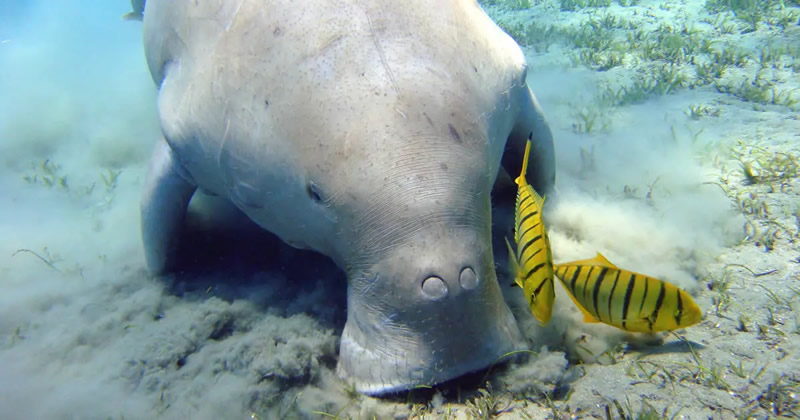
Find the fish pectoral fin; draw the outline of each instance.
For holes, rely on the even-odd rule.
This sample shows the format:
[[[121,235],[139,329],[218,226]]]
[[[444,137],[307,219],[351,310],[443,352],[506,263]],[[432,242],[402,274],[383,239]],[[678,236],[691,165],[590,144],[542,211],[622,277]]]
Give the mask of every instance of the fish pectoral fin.
[[[575,305],[581,312],[584,316],[584,322],[589,323],[596,323],[601,322],[598,318],[591,314],[579,303],[575,297],[569,290],[567,287],[562,287],[567,293]]]
[[[515,275],[519,272],[519,263],[516,257],[516,253],[507,237],[505,237],[505,242],[507,246],[508,252],[509,267],[513,270]]]
[[[594,316],[592,315],[585,309],[581,306],[578,306],[582,313],[583,313],[584,317],[583,321],[587,323],[600,323],[601,321]]]
[[[517,261],[516,254],[511,245],[507,237],[504,237],[508,250],[508,258],[509,266],[513,274],[515,284],[522,288],[523,286],[520,276],[519,277],[520,271],[519,262]]]

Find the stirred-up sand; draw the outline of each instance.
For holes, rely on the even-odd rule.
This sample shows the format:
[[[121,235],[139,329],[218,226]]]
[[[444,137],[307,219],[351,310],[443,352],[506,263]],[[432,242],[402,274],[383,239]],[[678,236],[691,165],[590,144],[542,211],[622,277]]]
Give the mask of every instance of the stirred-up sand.
[[[559,191],[546,199],[545,214],[556,263],[592,257],[599,251],[620,267],[661,278],[689,291],[706,314],[702,323],[674,334],[629,334],[609,326],[587,324],[559,284],[552,321],[543,328],[532,318],[518,288],[511,288],[502,246],[496,249],[499,280],[533,350],[489,369],[446,384],[380,399],[359,395],[334,375],[339,337],[345,320],[345,277],[326,258],[284,246],[223,204],[203,196],[195,200],[182,258],[197,269],[155,279],[146,274],[138,223],[139,195],[150,151],[160,131],[155,108],[156,92],[143,59],[140,23],[119,18],[130,9],[127,2],[6,2],[0,5],[0,339],[0,419],[192,418],[197,419],[346,418],[526,418],[615,417],[758,418],[800,415],[800,83],[800,7],[791,1],[497,0],[482,3],[489,13],[524,46],[529,63],[529,80],[555,132]],[[496,206],[493,224],[510,226],[510,209]]]

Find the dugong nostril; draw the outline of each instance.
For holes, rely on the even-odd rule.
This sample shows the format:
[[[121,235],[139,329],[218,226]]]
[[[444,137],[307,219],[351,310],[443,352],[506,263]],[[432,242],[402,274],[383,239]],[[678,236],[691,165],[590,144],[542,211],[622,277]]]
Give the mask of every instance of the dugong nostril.
[[[435,276],[431,276],[423,280],[422,286],[422,290],[425,295],[430,298],[434,300],[439,299],[447,295],[448,291],[447,285],[445,283],[441,278]]]
[[[474,270],[470,267],[465,267],[461,272],[459,279],[460,284],[464,289],[469,290],[475,288],[478,284],[478,278]]]

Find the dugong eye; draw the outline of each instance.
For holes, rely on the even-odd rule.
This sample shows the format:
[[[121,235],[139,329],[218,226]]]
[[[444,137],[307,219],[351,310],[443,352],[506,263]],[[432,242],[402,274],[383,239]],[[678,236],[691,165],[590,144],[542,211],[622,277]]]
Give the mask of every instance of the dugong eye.
[[[318,203],[322,203],[323,199],[323,196],[321,192],[319,187],[312,181],[307,183],[306,191],[311,199]]]

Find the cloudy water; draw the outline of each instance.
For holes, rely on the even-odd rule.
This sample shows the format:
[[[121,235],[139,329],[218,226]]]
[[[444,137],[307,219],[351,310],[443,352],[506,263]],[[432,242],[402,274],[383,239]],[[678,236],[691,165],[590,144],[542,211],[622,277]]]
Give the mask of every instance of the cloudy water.
[[[588,321],[575,301],[557,279],[552,318],[544,327],[533,317],[521,287],[515,287],[503,236],[513,237],[515,173],[498,175],[492,210],[493,253],[499,288],[528,349],[470,374],[380,397],[358,393],[352,379],[337,374],[341,339],[347,316],[347,276],[326,256],[289,247],[221,198],[196,193],[187,215],[174,271],[157,277],[148,270],[140,227],[140,209],[149,160],[161,136],[157,90],[146,61],[135,1],[3,0],[0,4],[0,368],[0,419],[57,419],[488,418],[550,418],[655,415],[713,418],[800,416],[800,35],[800,4],[795,0],[496,0],[479,2],[488,15],[521,46],[528,64],[527,79],[554,136],[556,183],[542,210],[555,265],[602,255],[621,269],[659,279],[685,291],[699,305],[703,320],[673,333],[644,334]],[[477,339],[502,336],[465,323],[436,336],[446,341],[470,332]],[[393,84],[409,69],[394,67]],[[286,11],[286,16],[313,16],[299,9]],[[423,372],[425,362],[401,360]],[[473,73],[453,69],[448,78]],[[392,325],[392,313],[380,321]]]

